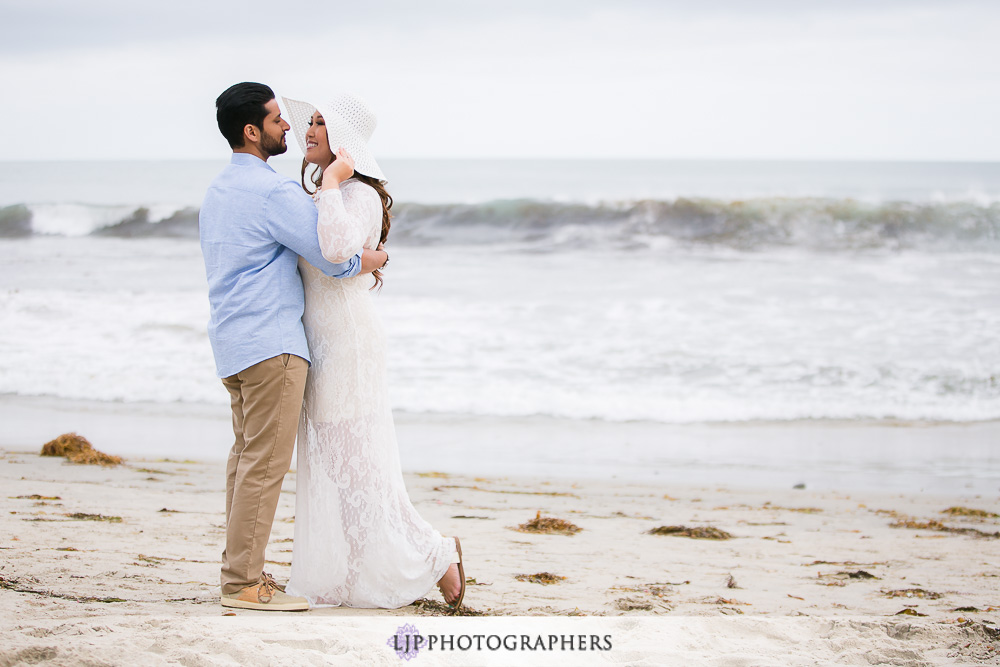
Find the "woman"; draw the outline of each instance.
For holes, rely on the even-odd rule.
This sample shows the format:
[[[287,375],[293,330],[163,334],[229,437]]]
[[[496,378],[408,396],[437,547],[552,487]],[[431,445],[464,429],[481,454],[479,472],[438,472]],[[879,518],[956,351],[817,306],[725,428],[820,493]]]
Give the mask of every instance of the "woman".
[[[344,280],[330,279],[309,264],[299,260],[306,300],[303,321],[312,359],[298,434],[297,484],[293,557],[288,593],[306,597],[313,606],[338,605],[373,608],[397,608],[411,603],[437,584],[448,604],[457,612],[464,596],[465,582],[459,538],[445,538],[418,515],[410,502],[403,480],[386,383],[384,335],[371,301],[372,277],[361,275]],[[367,145],[377,121],[366,103],[355,95],[345,94],[320,107],[285,98],[290,124],[303,151],[302,182],[307,192],[306,165],[316,165],[309,179],[316,188],[319,242],[325,258],[347,260],[362,247],[375,248],[387,239],[392,201],[384,187],[384,176]],[[382,285],[381,273],[374,272],[375,285]]]

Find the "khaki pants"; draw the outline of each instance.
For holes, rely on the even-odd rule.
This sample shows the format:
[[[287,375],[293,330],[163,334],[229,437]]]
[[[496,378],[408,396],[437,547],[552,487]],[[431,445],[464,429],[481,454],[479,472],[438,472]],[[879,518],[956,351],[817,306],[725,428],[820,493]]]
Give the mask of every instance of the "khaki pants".
[[[308,363],[297,355],[283,354],[263,361],[222,380],[231,397],[235,442],[228,458],[227,472],[226,521],[226,544],[222,559],[221,581],[223,594],[235,593],[244,587],[258,583],[264,565],[265,551],[269,538],[283,479],[290,466],[304,394]]]

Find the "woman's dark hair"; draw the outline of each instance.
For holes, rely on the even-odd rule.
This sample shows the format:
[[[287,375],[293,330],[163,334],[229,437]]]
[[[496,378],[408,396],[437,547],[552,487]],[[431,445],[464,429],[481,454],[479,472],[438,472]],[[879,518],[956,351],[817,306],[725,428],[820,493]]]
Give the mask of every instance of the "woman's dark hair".
[[[351,177],[373,188],[378,194],[382,203],[382,228],[379,242],[384,243],[387,239],[391,224],[391,216],[390,211],[394,201],[385,188],[386,182],[355,171]],[[323,169],[317,164],[308,180],[317,188],[311,191],[306,184],[306,173],[308,161],[303,159],[301,170],[301,182],[305,191],[310,194],[314,194],[322,185]],[[375,270],[372,274],[377,282],[370,289],[381,288],[383,282],[380,270]]]
[[[233,85],[223,92],[216,100],[217,122],[221,132],[228,142],[231,148],[241,148],[245,144],[243,133],[246,125],[251,124],[262,130],[264,120],[267,115],[266,104],[275,98],[272,89],[264,84],[249,82],[244,82]]]

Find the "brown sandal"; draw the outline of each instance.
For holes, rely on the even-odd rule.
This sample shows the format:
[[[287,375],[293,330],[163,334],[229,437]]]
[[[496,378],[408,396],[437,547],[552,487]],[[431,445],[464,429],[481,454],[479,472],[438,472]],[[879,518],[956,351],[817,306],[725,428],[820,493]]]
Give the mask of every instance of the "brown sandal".
[[[451,615],[456,615],[460,611],[466,590],[466,582],[461,544],[458,537],[454,537],[458,558],[458,571],[461,584],[460,593],[456,601],[448,607],[452,607]]]

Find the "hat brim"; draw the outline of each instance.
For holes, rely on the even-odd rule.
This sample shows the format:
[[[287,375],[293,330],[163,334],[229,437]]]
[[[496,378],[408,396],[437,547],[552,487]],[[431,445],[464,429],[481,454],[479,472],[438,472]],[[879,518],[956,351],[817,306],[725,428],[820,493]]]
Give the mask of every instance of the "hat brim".
[[[307,102],[282,97],[287,114],[287,119],[304,156],[306,149],[305,136],[314,112],[318,111],[323,116],[331,149],[335,153],[342,146],[355,161],[355,171],[363,175],[385,181],[385,176],[375,159],[363,137],[359,134],[336,112],[328,105],[322,104],[314,105]]]

